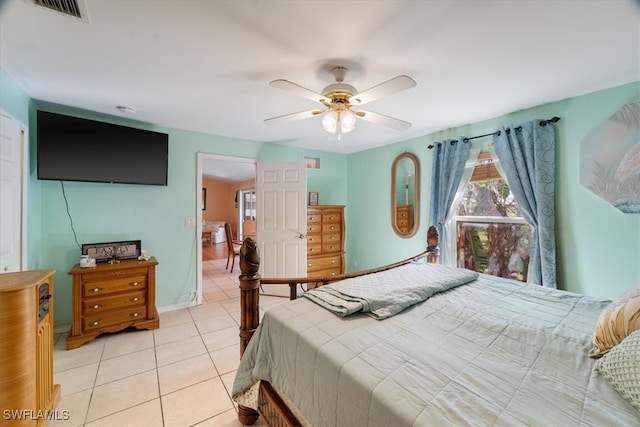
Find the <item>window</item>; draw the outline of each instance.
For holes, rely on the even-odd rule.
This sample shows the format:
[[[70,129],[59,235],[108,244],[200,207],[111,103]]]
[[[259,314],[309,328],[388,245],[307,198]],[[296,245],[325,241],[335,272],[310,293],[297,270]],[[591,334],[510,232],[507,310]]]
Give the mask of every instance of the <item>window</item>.
[[[255,220],[256,216],[256,194],[254,189],[250,189],[248,190],[242,190],[242,208],[241,210],[242,220]]]
[[[501,177],[489,153],[480,153],[470,181],[457,208],[454,219],[457,232],[457,266],[496,276],[526,281],[529,259],[529,252],[531,229],[522,216],[508,185]]]

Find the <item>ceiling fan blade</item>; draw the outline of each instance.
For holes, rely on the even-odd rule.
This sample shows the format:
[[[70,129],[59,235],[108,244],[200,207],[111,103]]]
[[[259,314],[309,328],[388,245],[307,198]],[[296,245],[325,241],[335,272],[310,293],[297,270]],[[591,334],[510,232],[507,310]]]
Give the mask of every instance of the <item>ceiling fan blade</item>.
[[[401,75],[379,84],[358,94],[353,95],[349,100],[349,102],[355,105],[361,105],[367,103],[385,96],[393,94],[416,86],[416,82],[411,78],[405,75]]]
[[[263,120],[265,123],[272,124],[277,124],[304,119],[316,116],[322,114],[325,110],[312,109],[314,110],[309,110],[300,112],[283,115]]]
[[[360,110],[355,112],[356,116],[364,120],[374,123],[379,124],[398,130],[406,130],[411,127],[411,123],[378,113]]]
[[[311,100],[322,103],[331,102],[330,99],[322,95],[312,91],[311,90],[291,82],[287,80],[282,79],[278,79],[270,82],[269,84],[274,87],[282,89],[287,91],[292,92],[298,95]]]

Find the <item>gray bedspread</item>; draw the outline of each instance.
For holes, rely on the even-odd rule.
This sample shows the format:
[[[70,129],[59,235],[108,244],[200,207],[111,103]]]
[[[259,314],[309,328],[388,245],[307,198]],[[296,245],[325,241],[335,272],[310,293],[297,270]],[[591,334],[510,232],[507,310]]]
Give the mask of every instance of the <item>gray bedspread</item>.
[[[478,273],[471,271],[434,264],[414,263],[403,268],[379,272],[379,273],[352,278],[326,286],[316,288],[302,295],[340,316],[347,316],[361,311],[374,318],[380,320],[390,317],[415,304],[425,300],[435,294],[469,282],[478,278]]]
[[[593,327],[599,313],[609,301],[482,275],[477,280],[437,294],[381,322],[361,313],[339,317],[305,298],[281,304],[268,310],[242,358],[233,387],[233,394],[236,398],[259,380],[269,381],[278,391],[287,396],[312,426],[636,426],[640,425],[640,414],[612,388],[594,368],[594,360],[587,357],[592,345]]]

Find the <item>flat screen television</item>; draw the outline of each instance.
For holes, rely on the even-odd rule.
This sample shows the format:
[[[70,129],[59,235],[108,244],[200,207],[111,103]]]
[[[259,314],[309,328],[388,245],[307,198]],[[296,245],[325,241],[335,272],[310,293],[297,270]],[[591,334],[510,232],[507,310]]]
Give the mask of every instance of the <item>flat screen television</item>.
[[[168,134],[161,133],[43,111],[37,111],[37,175],[40,180],[77,181],[151,185],[167,185],[168,167]]]

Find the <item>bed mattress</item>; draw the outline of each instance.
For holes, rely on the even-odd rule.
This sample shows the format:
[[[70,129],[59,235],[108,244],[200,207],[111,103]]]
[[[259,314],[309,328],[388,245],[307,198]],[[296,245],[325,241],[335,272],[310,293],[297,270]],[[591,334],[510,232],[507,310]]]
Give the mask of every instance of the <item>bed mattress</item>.
[[[640,425],[640,414],[609,385],[594,367],[594,359],[589,358],[595,321],[608,301],[480,274],[477,280],[440,293],[385,320],[377,320],[364,314],[339,317],[305,298],[285,303],[268,310],[243,356],[233,387],[233,395],[246,405],[240,396],[252,385],[261,380],[269,381],[275,389],[286,395],[313,426],[346,425],[398,426],[425,425],[531,426]]]

